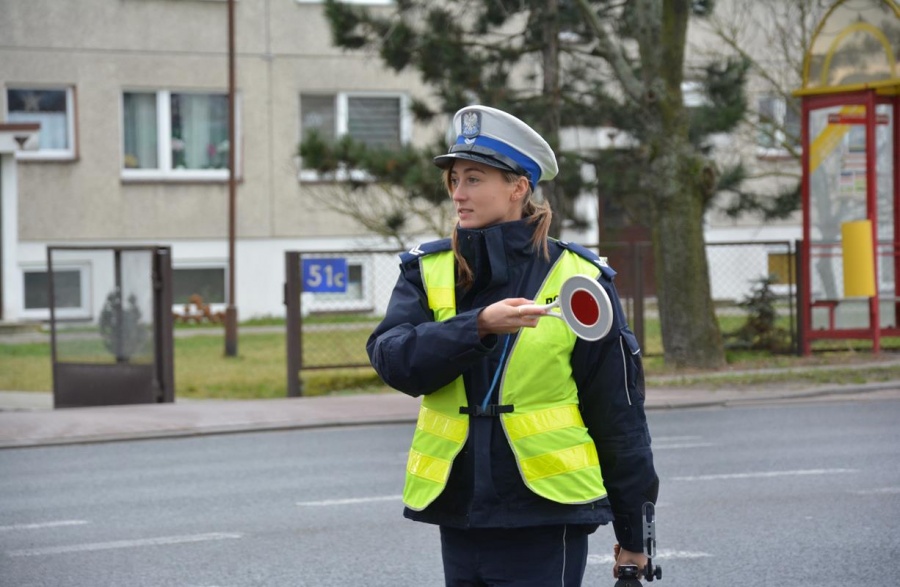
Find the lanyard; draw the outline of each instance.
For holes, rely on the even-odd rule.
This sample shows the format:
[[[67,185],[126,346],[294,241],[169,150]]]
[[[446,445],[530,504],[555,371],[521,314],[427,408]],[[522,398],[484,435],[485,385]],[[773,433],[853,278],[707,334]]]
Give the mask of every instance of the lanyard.
[[[504,344],[499,362],[493,377],[491,385],[482,402],[481,406],[482,410],[486,410],[493,392],[497,384],[501,372],[504,367],[505,360],[509,344],[510,335],[508,333],[504,338]]]

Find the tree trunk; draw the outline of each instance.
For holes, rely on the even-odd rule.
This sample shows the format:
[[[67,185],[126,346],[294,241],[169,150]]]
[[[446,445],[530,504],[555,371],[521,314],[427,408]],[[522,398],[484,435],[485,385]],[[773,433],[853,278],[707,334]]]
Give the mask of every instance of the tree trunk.
[[[703,161],[694,155],[692,147],[685,141],[669,141],[662,147],[670,153],[657,159],[651,165],[658,195],[651,224],[656,276],[658,302],[665,364],[680,368],[687,367],[709,369],[719,368],[724,365],[724,351],[710,290],[709,272],[703,230],[704,201],[702,179]]]
[[[680,368],[718,368],[724,365],[724,350],[712,300],[703,228],[703,218],[710,188],[705,177],[707,162],[688,140],[688,118],[681,89],[683,78],[685,44],[690,7],[688,0],[667,0],[662,3],[661,19],[644,30],[651,33],[658,25],[660,38],[654,42],[646,35],[642,44],[642,59],[646,86],[649,90],[645,98],[648,117],[649,174],[644,180],[652,202],[651,227],[654,252],[658,301],[665,363]]]
[[[559,62],[559,0],[545,0],[544,14],[542,15],[543,27],[542,65],[543,77],[543,96],[546,103],[541,128],[544,137],[556,152],[559,147],[560,115],[561,100],[560,95]],[[560,185],[555,180],[542,184],[542,195],[554,211],[550,228],[550,236],[558,238],[561,234],[563,212],[566,201]]]

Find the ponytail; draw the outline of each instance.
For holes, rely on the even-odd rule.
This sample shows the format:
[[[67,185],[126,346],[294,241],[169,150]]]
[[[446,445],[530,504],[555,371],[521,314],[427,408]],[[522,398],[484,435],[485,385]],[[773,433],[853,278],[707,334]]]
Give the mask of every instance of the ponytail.
[[[545,200],[538,202],[534,201],[533,193],[529,190],[523,208],[523,217],[531,224],[535,226],[534,232],[531,240],[533,252],[540,250],[545,260],[550,261],[548,241],[550,228],[553,214],[549,203]]]

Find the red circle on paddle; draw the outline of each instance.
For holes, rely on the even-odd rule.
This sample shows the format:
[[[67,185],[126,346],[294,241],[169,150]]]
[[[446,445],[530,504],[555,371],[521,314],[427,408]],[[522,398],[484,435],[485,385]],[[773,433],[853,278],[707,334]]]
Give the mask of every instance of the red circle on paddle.
[[[580,323],[586,326],[591,326],[596,324],[600,316],[600,310],[596,299],[591,293],[583,289],[579,289],[572,293],[570,301],[570,306],[575,317]]]

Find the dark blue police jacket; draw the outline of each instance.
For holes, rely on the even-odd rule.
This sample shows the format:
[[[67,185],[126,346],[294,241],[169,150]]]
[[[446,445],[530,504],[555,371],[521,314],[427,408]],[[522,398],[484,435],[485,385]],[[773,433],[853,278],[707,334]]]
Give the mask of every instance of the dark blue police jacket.
[[[469,436],[461,453],[456,458],[443,493],[423,511],[404,510],[407,518],[457,528],[523,527],[556,524],[578,524],[593,532],[598,525],[613,521],[619,543],[628,550],[641,552],[641,508],[644,502],[656,500],[658,481],[654,468],[644,408],[644,375],[636,338],[629,330],[612,279],[614,272],[603,265],[600,281],[613,302],[615,318],[611,333],[597,342],[576,341],[571,358],[583,418],[596,444],[608,497],[589,504],[563,505],[536,495],[525,486],[498,417],[471,416]],[[503,336],[490,335],[482,339],[477,334],[477,314],[486,306],[509,297],[534,298],[552,266],[566,247],[602,266],[595,254],[579,246],[551,240],[549,261],[531,247],[533,227],[524,219],[475,230],[458,229],[459,247],[475,274],[472,288],[456,290],[457,316],[438,324],[428,306],[418,259],[423,255],[450,249],[449,239],[421,245],[401,256],[401,272],[384,318],[368,340],[367,349],[372,364],[386,384],[413,397],[434,392],[462,375],[470,407],[482,403],[498,368],[503,346]]]

